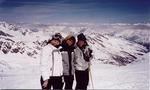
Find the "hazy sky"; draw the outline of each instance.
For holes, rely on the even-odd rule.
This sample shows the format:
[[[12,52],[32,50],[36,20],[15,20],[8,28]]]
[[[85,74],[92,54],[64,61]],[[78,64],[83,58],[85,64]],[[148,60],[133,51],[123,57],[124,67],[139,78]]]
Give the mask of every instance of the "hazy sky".
[[[92,22],[101,23],[113,23],[120,22],[125,23],[150,22],[150,0],[0,0],[0,21],[14,22],[19,23],[19,22],[36,23],[52,23],[50,22],[61,23],[65,22],[74,23],[79,23],[77,22],[88,23]]]

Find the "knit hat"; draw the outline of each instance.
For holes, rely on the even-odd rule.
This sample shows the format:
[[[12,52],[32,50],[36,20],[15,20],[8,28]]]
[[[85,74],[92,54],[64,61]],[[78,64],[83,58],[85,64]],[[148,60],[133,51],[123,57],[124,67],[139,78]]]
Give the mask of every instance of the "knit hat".
[[[78,40],[86,41],[86,38],[84,34],[82,33],[80,33],[77,37]]]

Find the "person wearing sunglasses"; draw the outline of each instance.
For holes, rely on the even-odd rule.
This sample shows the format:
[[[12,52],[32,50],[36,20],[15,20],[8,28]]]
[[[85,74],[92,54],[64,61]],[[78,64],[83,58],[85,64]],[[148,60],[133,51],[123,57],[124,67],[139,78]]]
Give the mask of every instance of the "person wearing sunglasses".
[[[42,48],[41,55],[40,63],[41,69],[41,85],[42,89],[62,89],[63,87],[62,75],[63,69],[62,61],[62,57],[59,47],[61,46],[62,38],[61,34],[59,33],[57,33],[51,37],[53,38],[49,40],[47,45]]]

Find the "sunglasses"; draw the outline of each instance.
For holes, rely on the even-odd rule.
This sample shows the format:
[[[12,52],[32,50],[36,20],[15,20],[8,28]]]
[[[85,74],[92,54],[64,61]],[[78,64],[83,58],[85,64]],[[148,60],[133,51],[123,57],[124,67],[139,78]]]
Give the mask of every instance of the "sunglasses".
[[[52,37],[55,39],[61,39],[63,37],[59,34],[56,34]]]

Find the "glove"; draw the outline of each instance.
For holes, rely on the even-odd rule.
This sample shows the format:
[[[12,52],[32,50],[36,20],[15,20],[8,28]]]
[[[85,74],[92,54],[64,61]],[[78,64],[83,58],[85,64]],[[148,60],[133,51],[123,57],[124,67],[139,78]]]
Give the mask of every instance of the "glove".
[[[90,57],[92,57],[92,51],[89,47],[88,49],[84,50],[83,56],[85,60],[85,61],[89,62],[90,61]]]

